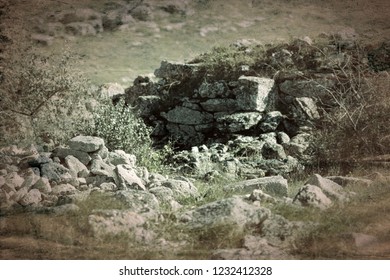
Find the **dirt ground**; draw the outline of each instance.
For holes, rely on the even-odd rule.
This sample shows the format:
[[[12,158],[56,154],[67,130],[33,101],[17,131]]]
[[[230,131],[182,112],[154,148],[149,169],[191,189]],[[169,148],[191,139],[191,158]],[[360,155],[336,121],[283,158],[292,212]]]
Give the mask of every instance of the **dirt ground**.
[[[117,82],[126,87],[130,85],[136,76],[152,73],[160,64],[161,60],[188,61],[198,54],[209,51],[213,46],[224,46],[241,39],[254,39],[261,43],[281,42],[308,36],[314,39],[322,33],[355,32],[359,35],[359,39],[367,43],[375,43],[390,39],[390,22],[388,18],[390,11],[390,2],[386,0],[367,1],[363,0],[331,0],[327,1],[317,0],[233,0],[187,1],[189,6],[187,16],[169,16],[156,14],[153,20],[142,22],[138,22],[127,29],[121,31],[101,33],[93,37],[76,38],[72,40],[57,40],[51,47],[39,48],[39,52],[54,54],[60,54],[66,48],[77,54],[80,70],[96,84],[111,82]],[[51,13],[72,8],[85,7],[100,9],[104,3],[113,1],[73,0],[38,0],[32,1],[12,0],[14,13],[9,20],[9,26],[21,24],[24,28],[23,32],[18,29],[18,33],[29,33],[32,26],[39,26],[39,22]],[[145,1],[155,6],[162,1],[154,0]]]

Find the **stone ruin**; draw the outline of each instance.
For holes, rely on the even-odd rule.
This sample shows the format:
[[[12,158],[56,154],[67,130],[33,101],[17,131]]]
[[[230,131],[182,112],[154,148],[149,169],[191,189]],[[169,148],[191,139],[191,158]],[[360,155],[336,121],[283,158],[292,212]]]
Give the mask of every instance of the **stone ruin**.
[[[332,70],[337,63],[346,63],[349,54],[344,53],[336,54],[332,52],[325,56],[307,41],[297,40],[290,44],[272,48],[268,52],[264,62],[267,66],[260,69],[262,74],[256,75],[259,71],[252,66],[242,65],[230,72],[215,73],[201,63],[175,63],[164,61],[154,73],[158,81],[154,82],[148,77],[138,77],[132,86],[127,89],[125,94],[114,98],[125,97],[126,103],[135,107],[142,118],[154,128],[152,136],[160,145],[171,142],[184,151],[174,157],[180,167],[181,171],[192,172],[202,176],[207,176],[218,171],[225,173],[247,177],[286,174],[302,168],[302,164],[310,160],[310,141],[315,123],[320,117],[320,105],[332,106],[333,101],[327,92],[336,86],[337,79]],[[243,51],[250,52],[252,47],[247,45]]]

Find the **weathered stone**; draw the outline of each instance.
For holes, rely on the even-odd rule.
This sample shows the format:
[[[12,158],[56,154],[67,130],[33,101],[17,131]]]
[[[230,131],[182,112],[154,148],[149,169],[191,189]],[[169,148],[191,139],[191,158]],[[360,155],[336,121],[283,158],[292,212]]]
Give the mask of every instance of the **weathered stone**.
[[[32,187],[32,186],[36,184],[37,182],[41,177],[35,174],[35,172],[30,168],[28,169],[27,169],[24,175],[24,181],[21,187],[25,187],[30,190]]]
[[[122,150],[116,150],[112,152],[109,152],[108,160],[108,164],[109,163],[115,166],[118,165],[124,164],[125,165],[129,165],[133,167],[135,167],[136,161],[136,157],[133,155],[128,154]]]
[[[53,152],[53,156],[58,157],[62,159],[64,159],[68,156],[71,155],[78,159],[79,161],[85,165],[88,165],[91,160],[91,156],[86,152],[80,151],[62,147],[56,147]]]
[[[77,189],[73,186],[69,184],[62,184],[51,187],[53,188],[51,193],[55,195],[71,195],[76,193],[77,191]]]
[[[31,158],[29,158],[27,162],[30,167],[36,167],[40,168],[42,164],[49,163],[53,162],[51,158],[48,155],[44,154],[40,154]]]
[[[159,209],[159,202],[155,196],[149,192],[136,190],[128,190],[124,191],[120,191],[115,193],[115,197],[122,202],[131,210],[137,213],[147,217],[154,218],[156,217],[156,213]]]
[[[236,98],[240,109],[244,111],[253,111],[264,112],[271,98],[271,94],[274,86],[274,80],[267,78],[253,77],[243,76],[238,79],[239,85],[238,89],[235,92]]]
[[[109,192],[113,192],[118,190],[118,188],[114,183],[110,182],[111,183],[104,183],[100,184],[99,188],[103,191]]]
[[[26,188],[21,188],[9,198],[11,199],[9,200],[13,200],[14,202],[18,202],[28,193],[28,189]]]
[[[117,165],[114,170],[116,176],[114,177],[115,183],[118,187],[118,188],[123,190],[130,189],[134,189],[145,190],[146,188],[144,184],[141,179],[140,179],[131,165]]]
[[[317,174],[315,174],[310,177],[306,183],[307,184],[313,185],[319,187],[326,195],[341,201],[346,199],[347,198],[346,194],[341,186],[331,180],[324,178]]]
[[[224,98],[226,99],[209,99],[201,103],[200,104],[200,105],[203,109],[204,110],[208,112],[233,112],[239,110],[239,107],[236,100],[232,99]]]
[[[262,114],[257,112],[247,112],[245,113],[236,113],[228,115],[218,115],[216,119],[217,123],[217,127],[220,131],[225,132],[233,133],[245,131],[250,129],[254,127],[259,123],[262,118]]]
[[[280,123],[283,118],[283,116],[281,112],[277,111],[273,111],[268,113],[264,116],[264,117],[259,127],[263,133],[273,132],[276,131],[276,130]]]
[[[200,86],[198,90],[199,95],[203,98],[207,98],[211,100],[215,98],[223,98],[227,97],[228,91],[228,87],[225,81],[218,81],[213,83],[203,82]],[[223,101],[225,99],[219,99],[219,101]],[[224,111],[228,111],[230,110],[226,110]]]
[[[88,168],[75,157],[71,155],[70,155],[65,158],[65,163],[68,168],[71,175],[76,178],[79,177],[85,178],[89,175],[89,171]]]
[[[0,187],[2,187],[6,182],[5,178],[3,177],[5,176],[0,176]]]
[[[169,122],[177,124],[191,125],[195,125],[208,124],[213,122],[213,115],[212,115],[208,113],[190,109],[185,107],[178,106],[166,113],[162,113],[161,115]]]
[[[69,174],[69,169],[66,168],[60,164],[56,163],[46,163],[41,166],[41,173],[42,177],[44,177],[48,178],[50,182],[54,181],[54,182],[58,183],[70,180],[72,177],[70,173]]]
[[[161,186],[171,189],[173,192],[174,198],[176,199],[188,197],[195,197],[199,195],[198,192],[197,188],[191,183],[187,181],[171,179],[161,182]]]
[[[225,187],[228,192],[230,190],[250,193],[257,189],[261,190],[267,193],[280,197],[287,196],[288,189],[288,185],[287,180],[280,176],[270,176],[272,177],[267,177],[248,180],[232,184]]]
[[[23,206],[34,205],[38,205],[39,203],[42,199],[40,191],[37,189],[32,189],[18,202]]]
[[[42,177],[34,184],[33,189],[38,189],[41,193],[46,194],[47,194],[51,193],[52,189],[48,179],[44,177]]]
[[[314,121],[320,118],[319,112],[317,107],[313,99],[308,97],[301,97],[299,98],[295,98],[293,101],[293,108],[292,112],[295,123],[296,122],[300,125],[306,125],[309,121],[309,124]]]
[[[20,189],[24,181],[24,179],[16,172],[10,172],[12,173],[8,173],[5,177],[5,181],[8,186],[13,188],[17,190]]]
[[[137,110],[140,116],[145,117],[149,116],[155,113],[160,109],[162,100],[160,96],[152,95],[148,96],[139,96],[136,101],[135,104]]]
[[[103,147],[104,145],[104,140],[100,138],[91,136],[77,136],[68,141],[68,144],[71,149],[89,153],[89,152],[93,152],[97,151]]]
[[[173,199],[174,201],[174,195],[173,190],[167,187],[159,187],[161,186],[154,187],[153,185],[153,187],[149,189],[149,192],[155,195],[159,202],[166,205],[170,203]]]
[[[282,145],[275,143],[265,143],[262,148],[261,153],[264,159],[272,159],[283,160],[287,158],[287,156]]]
[[[255,201],[263,202],[274,203],[277,201],[276,199],[268,194],[264,193],[263,191],[259,189],[254,189],[256,190],[253,190],[249,198],[250,200]]]
[[[38,210],[38,213],[54,215],[55,216],[59,216],[73,214],[77,214],[80,210],[80,209],[77,205],[70,203],[72,204],[66,204],[53,207],[45,207],[40,210]]]
[[[300,189],[298,193],[294,198],[293,202],[302,206],[311,206],[316,207],[322,209],[324,209],[328,207],[332,204],[332,202],[323,192],[319,187],[312,185],[306,185]]]
[[[292,225],[288,220],[281,216],[280,215],[272,214],[267,220],[266,219],[262,225],[261,234],[261,235],[266,237],[268,240],[279,241],[283,241],[287,239],[288,237],[292,235],[293,226]]]
[[[156,71],[155,69],[154,75],[158,78],[164,78],[170,80],[176,80],[174,81],[181,80],[187,77],[192,77],[198,72],[199,68],[199,66],[195,64],[184,64],[165,61],[162,61],[160,66]]]
[[[230,198],[206,204],[188,212],[184,213],[180,220],[190,229],[209,229],[224,226],[233,226],[238,228],[236,229],[242,229],[246,227],[261,225],[271,214],[270,210],[265,208],[254,206],[237,197]]]
[[[104,176],[115,179],[114,168],[114,167],[109,164],[105,163],[100,156],[96,155],[95,155],[91,162],[90,173],[94,175],[103,176]]]
[[[277,143],[282,145],[283,146],[289,143],[291,139],[290,138],[285,132],[278,132],[277,135]]]

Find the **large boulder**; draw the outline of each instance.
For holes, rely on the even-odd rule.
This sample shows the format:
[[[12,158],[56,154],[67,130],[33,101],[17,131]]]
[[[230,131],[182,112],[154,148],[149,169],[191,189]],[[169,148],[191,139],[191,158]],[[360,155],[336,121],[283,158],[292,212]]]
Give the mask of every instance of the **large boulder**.
[[[151,193],[146,191],[134,190],[125,190],[116,192],[114,197],[126,205],[128,209],[133,211],[137,213],[150,218],[154,218],[156,215],[156,213],[159,209],[159,202],[155,196]]]
[[[233,226],[238,228],[236,229],[241,229],[252,226],[257,226],[264,222],[269,217],[271,213],[269,209],[256,206],[249,203],[238,197],[234,197],[222,200],[221,200],[206,204],[188,212],[184,213],[180,219],[188,229],[206,229],[217,228],[221,226]]]
[[[318,186],[310,185],[308,184],[299,189],[299,191],[295,197],[294,196],[293,202],[299,205],[304,206],[311,206],[316,207],[321,209],[325,209],[329,207],[332,203],[332,202],[324,193]]]
[[[226,191],[236,191],[248,193],[252,193],[253,191],[258,189],[270,194],[280,197],[287,196],[288,190],[288,183],[286,179],[281,176],[269,176],[271,177],[266,177],[247,180],[232,184],[225,187]]]
[[[68,145],[71,149],[89,153],[91,152],[95,152],[103,148],[104,144],[104,140],[100,138],[91,136],[76,136],[68,141]]]
[[[115,183],[118,187],[118,188],[123,190],[132,189],[145,190],[146,188],[143,181],[140,179],[131,165],[117,165],[114,170],[115,174],[114,181],[115,179]]]
[[[313,185],[318,187],[329,197],[337,200],[342,201],[347,199],[347,194],[344,190],[343,187],[331,180],[323,177],[318,174],[313,174],[309,179],[306,183],[306,184]]]
[[[272,98],[272,93],[274,86],[274,79],[255,77],[243,76],[238,79],[239,85],[235,92],[236,97],[239,108],[243,111],[253,111],[264,112]]]

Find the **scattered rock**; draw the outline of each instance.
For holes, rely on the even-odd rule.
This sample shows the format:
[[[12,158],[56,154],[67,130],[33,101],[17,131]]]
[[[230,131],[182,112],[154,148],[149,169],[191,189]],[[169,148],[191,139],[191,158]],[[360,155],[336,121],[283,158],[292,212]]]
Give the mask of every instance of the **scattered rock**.
[[[68,144],[71,149],[88,153],[92,152],[96,152],[104,146],[104,140],[100,138],[96,137],[88,136],[77,136],[69,140]]]
[[[310,206],[317,207],[321,209],[324,209],[329,207],[332,203],[332,201],[323,193],[322,189],[317,186],[311,185],[306,185],[301,188],[300,188],[298,193],[294,198],[293,202],[303,206]]]
[[[248,203],[242,199],[237,197],[230,198],[206,204],[188,212],[184,213],[180,219],[185,225],[187,228],[195,230],[196,229],[215,228],[221,226],[232,226],[243,229],[244,227],[257,226],[264,222],[270,215],[270,210],[268,209],[255,206]]]
[[[280,176],[272,176],[270,177],[258,178],[239,182],[225,187],[226,191],[238,191],[243,192],[250,193],[257,189],[261,190],[267,193],[281,197],[287,196],[288,189],[288,185],[287,180]]]

